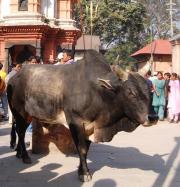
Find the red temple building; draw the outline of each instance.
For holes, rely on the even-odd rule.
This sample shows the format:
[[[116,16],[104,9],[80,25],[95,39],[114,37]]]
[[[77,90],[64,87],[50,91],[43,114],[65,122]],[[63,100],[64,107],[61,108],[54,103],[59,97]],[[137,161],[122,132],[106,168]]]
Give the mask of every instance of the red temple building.
[[[7,72],[9,66],[16,63],[20,63],[25,60],[32,55],[40,56],[44,63],[55,60],[57,56],[58,50],[60,48],[64,45],[64,46],[71,45],[75,44],[77,40],[81,34],[80,30],[76,27],[76,23],[73,19],[73,7],[78,0],[0,0],[0,61],[4,64],[4,68]]]

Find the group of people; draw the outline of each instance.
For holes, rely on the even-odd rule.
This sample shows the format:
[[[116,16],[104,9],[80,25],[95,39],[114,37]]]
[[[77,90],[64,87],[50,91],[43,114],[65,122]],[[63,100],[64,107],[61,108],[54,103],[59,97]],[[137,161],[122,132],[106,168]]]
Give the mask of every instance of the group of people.
[[[6,92],[6,87],[8,82],[10,78],[16,74],[21,68],[23,65],[24,64],[41,64],[41,58],[38,56],[30,56],[24,63],[20,63],[14,64],[11,70],[8,74],[4,71],[3,70],[3,65],[4,64],[0,63],[0,99],[3,111],[3,113],[0,113],[0,119],[1,121],[5,121],[9,120],[9,123],[12,123],[12,116],[10,110],[8,110],[8,104]],[[57,57],[57,62],[53,65],[57,65],[70,64],[74,63],[73,54],[70,50],[64,50],[63,52],[59,53]]]
[[[177,123],[180,119],[180,81],[179,76],[175,73],[170,74],[168,72],[163,74],[162,72],[158,72],[152,76],[150,70],[145,76],[146,79],[150,89],[151,97],[150,110],[150,114],[153,115],[154,114],[158,116],[159,120],[163,121],[166,117],[170,123]]]
[[[72,64],[76,61],[74,61],[74,56],[72,52],[68,50],[64,50],[64,51],[59,53],[57,57],[57,62],[53,65],[61,65],[68,64]]]
[[[151,72],[149,71],[145,76],[146,79],[149,86],[151,95],[150,110],[150,115],[157,115],[159,119],[159,120],[163,120],[167,118],[171,124],[173,122],[176,123],[180,120],[180,81],[179,76],[175,73],[171,73],[173,74],[167,73],[163,74],[162,72],[157,72],[157,74],[153,76],[151,76]],[[17,64],[13,67],[11,72],[7,75],[2,69],[4,64],[0,63],[0,96],[2,107],[4,111],[3,118],[3,120],[8,120],[9,116],[8,113],[8,105],[6,93],[6,86],[10,78],[16,74],[21,68],[23,64]],[[73,64],[74,60],[72,52],[68,50],[59,53],[57,57],[57,62],[53,64],[55,65]],[[31,56],[26,63],[31,64],[37,64],[41,63],[40,59],[39,57]]]
[[[9,80],[12,76],[13,76],[21,69],[22,65],[21,63],[14,64],[11,69],[11,71],[7,74],[3,69],[3,65],[4,64],[0,63],[0,96],[2,108],[3,109],[3,113],[0,114],[1,118],[1,121],[5,121],[9,120],[10,123],[12,123],[12,118],[11,113],[8,107],[8,104],[6,92],[6,87]],[[39,57],[33,56],[31,56],[26,62],[26,64],[35,64],[40,63],[40,61]]]

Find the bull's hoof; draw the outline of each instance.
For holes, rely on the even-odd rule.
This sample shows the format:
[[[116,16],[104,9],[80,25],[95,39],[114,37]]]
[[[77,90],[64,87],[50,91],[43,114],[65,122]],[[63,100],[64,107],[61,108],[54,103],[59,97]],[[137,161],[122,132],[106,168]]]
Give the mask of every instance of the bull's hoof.
[[[16,156],[19,160],[20,159],[22,158],[22,154],[18,152],[17,151]]]
[[[24,157],[23,159],[22,157],[23,163],[27,164],[31,164],[32,162],[31,158],[29,157]]]
[[[88,174],[80,175],[79,176],[79,180],[82,182],[87,182],[91,181],[92,177],[90,173],[86,173]]]
[[[10,147],[11,149],[15,149],[16,143],[10,143]]]

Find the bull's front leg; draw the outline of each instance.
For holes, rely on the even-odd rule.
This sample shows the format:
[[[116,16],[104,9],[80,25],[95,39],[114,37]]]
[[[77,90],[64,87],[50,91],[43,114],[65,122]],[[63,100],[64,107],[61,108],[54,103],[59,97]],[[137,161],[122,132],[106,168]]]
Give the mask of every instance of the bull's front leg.
[[[92,178],[88,168],[86,158],[87,160],[87,153],[89,149],[90,143],[92,143],[88,140],[86,140],[85,133],[83,126],[84,125],[71,124],[69,125],[72,136],[78,152],[80,160],[80,163],[78,171],[79,179],[83,182],[87,182],[91,180],[91,178]]]

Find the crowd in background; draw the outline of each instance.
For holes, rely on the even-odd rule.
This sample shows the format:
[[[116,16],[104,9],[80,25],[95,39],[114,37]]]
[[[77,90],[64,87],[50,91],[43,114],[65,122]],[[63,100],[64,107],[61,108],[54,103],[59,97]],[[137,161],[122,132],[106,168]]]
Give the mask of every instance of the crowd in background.
[[[150,110],[150,115],[157,115],[159,119],[160,120],[164,120],[166,118],[168,119],[170,123],[177,123],[180,119],[180,80],[179,76],[175,73],[169,74],[171,73],[165,73],[164,76],[162,72],[158,72],[152,76],[150,71],[148,71],[148,72],[145,76],[146,79],[150,89],[151,96],[151,100],[149,108]],[[11,116],[9,116],[10,112],[10,110],[8,113],[8,105],[6,93],[6,86],[9,79],[13,76],[21,69],[22,65],[23,64],[15,64],[11,71],[8,75],[1,69],[3,69],[3,65],[4,64],[0,63],[0,94],[1,104],[4,111],[2,116],[0,112],[1,120],[5,121],[9,119],[9,122],[12,123]],[[59,53],[57,57],[57,62],[53,64],[55,65],[71,64],[74,63],[74,62],[72,53],[69,51],[65,51],[60,53]],[[42,63],[39,57],[31,56],[30,56],[26,63],[27,64],[37,64]]]
[[[154,115],[154,114],[158,116],[159,120],[163,121],[165,118],[171,123],[177,123],[180,119],[180,80],[179,76],[175,73],[170,74],[170,73],[155,72],[153,76],[151,76],[151,72],[149,71],[145,76],[146,79],[150,89],[151,96],[150,111],[150,115]]]
[[[12,77],[19,71],[24,64],[44,64],[39,56],[30,56],[27,60],[22,63],[17,62],[17,63],[12,65],[10,72],[7,74],[3,69],[3,65],[4,64],[0,63],[0,100],[1,108],[3,109],[2,113],[0,110],[0,121],[5,121],[9,120],[9,123],[12,124],[12,116],[10,110],[8,110],[8,104],[6,92],[6,87],[9,80]],[[73,54],[71,51],[72,50],[63,50],[63,52],[60,52],[57,57],[56,61],[50,64],[59,65],[70,64],[74,63]]]
[[[0,119],[1,121],[5,121],[9,120],[10,123],[12,123],[12,118],[11,113],[8,107],[8,104],[6,92],[6,87],[9,80],[12,77],[21,69],[22,65],[21,63],[13,64],[11,68],[11,71],[7,74],[3,69],[3,65],[4,64],[0,63],[0,100],[1,106],[3,110],[0,114]],[[40,58],[36,56],[30,56],[28,60],[24,63],[29,64],[35,64],[40,63]]]

